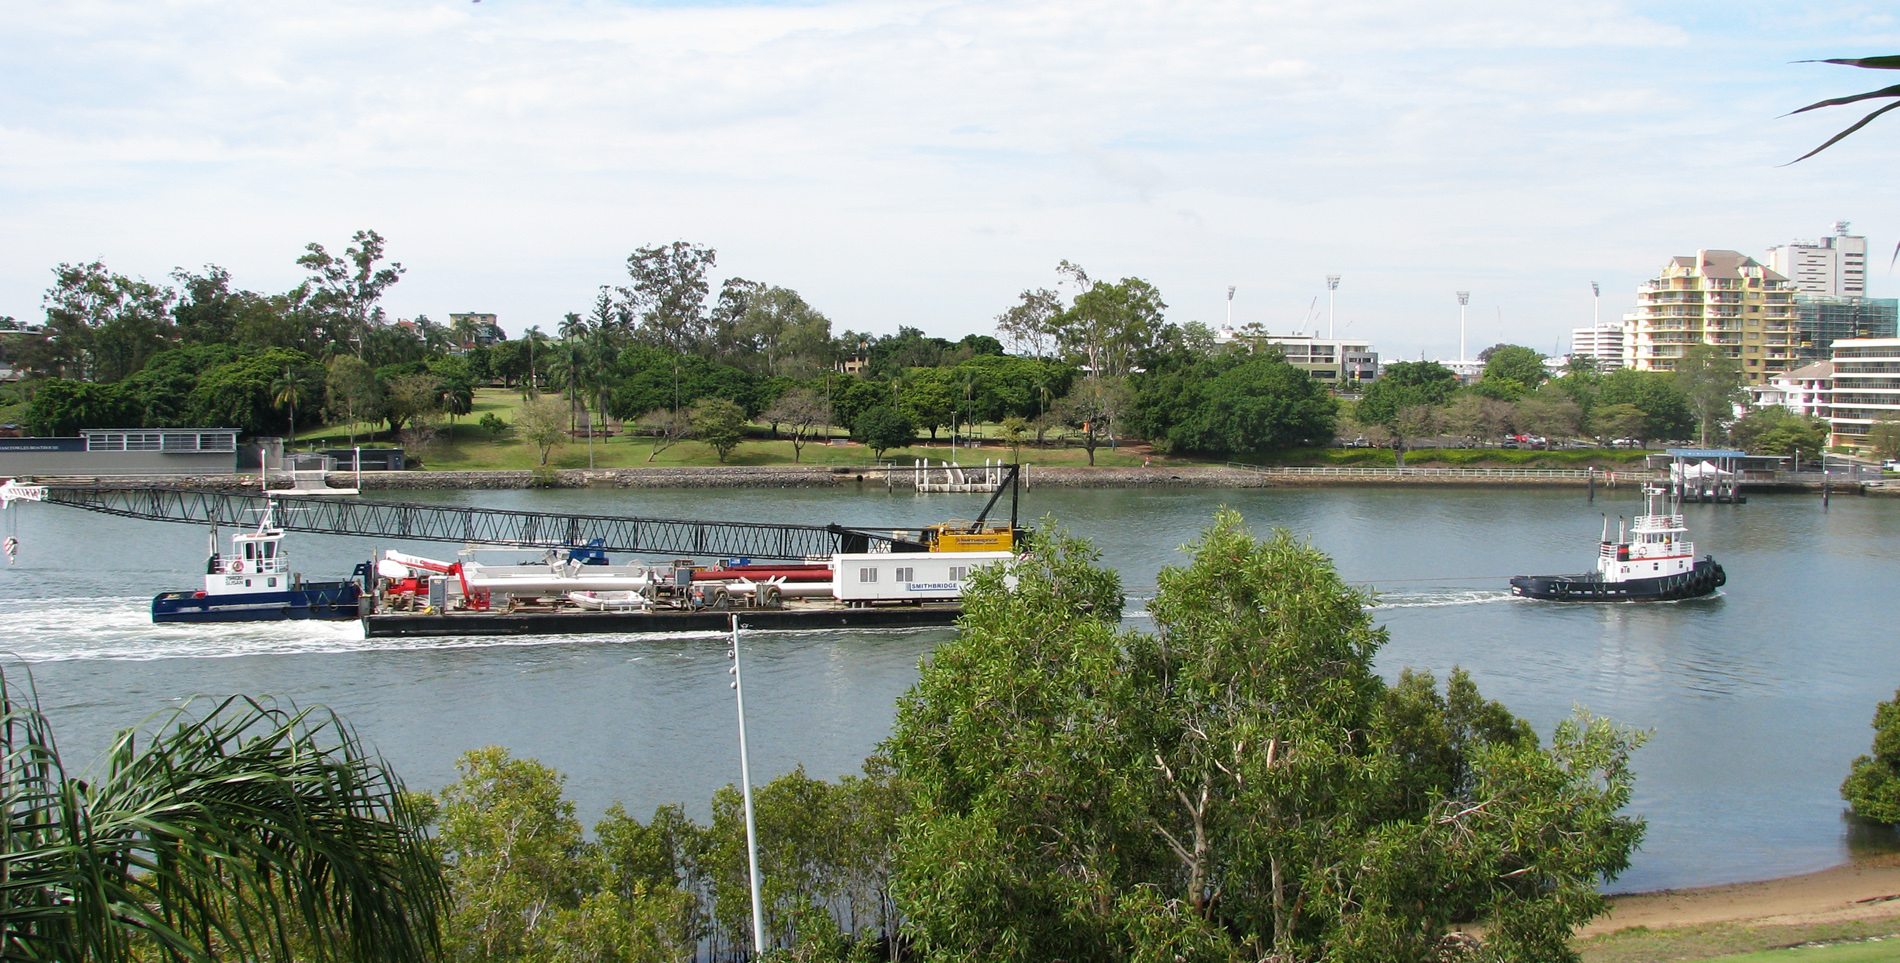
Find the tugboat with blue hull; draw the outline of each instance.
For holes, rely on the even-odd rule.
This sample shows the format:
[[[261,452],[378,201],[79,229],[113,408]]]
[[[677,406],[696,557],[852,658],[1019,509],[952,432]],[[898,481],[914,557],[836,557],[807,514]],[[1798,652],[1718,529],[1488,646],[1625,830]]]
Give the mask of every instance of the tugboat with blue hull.
[[[218,553],[217,536],[213,531],[203,590],[162,593],[152,600],[152,618],[155,623],[196,623],[295,620],[356,620],[363,616],[363,581],[307,582],[291,570],[282,542],[284,533],[272,523],[272,508],[267,508],[257,530],[232,536],[229,557]],[[358,578],[365,576],[367,564],[358,564]]]
[[[1593,602],[1678,600],[1706,596],[1725,584],[1727,575],[1710,554],[1697,558],[1682,515],[1669,510],[1672,506],[1663,488],[1645,487],[1646,513],[1635,518],[1626,532],[1620,522],[1616,540],[1610,540],[1606,518],[1595,572],[1574,575],[1518,576],[1510,580],[1513,595],[1544,600]]]

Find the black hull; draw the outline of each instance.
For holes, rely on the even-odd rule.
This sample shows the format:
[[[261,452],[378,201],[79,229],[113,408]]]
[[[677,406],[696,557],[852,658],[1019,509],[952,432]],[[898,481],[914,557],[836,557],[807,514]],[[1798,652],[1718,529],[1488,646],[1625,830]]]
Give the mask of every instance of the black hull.
[[[208,595],[192,592],[172,592],[155,596],[152,603],[153,623],[212,623],[291,620],[355,620],[363,616],[360,606],[361,588],[355,581],[329,583],[305,583],[297,589],[281,592]]]
[[[1598,574],[1547,576],[1518,576],[1510,580],[1513,595],[1543,600],[1593,602],[1644,601],[1667,601],[1701,597],[1709,594],[1726,583],[1725,571],[1709,556],[1705,556],[1688,572],[1664,577],[1612,582],[1603,581]]]
[[[443,615],[411,614],[375,614],[364,618],[366,637],[435,637],[601,634],[729,630],[731,612],[714,610],[641,612],[463,613]],[[903,628],[953,625],[962,612],[961,605],[935,605],[852,608],[828,607],[805,609],[755,609],[738,611],[741,628],[767,630],[846,628]]]

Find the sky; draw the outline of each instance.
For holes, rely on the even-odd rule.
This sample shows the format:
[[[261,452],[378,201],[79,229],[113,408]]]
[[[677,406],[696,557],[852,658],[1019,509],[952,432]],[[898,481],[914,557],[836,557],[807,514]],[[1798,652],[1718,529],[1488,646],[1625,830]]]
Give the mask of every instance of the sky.
[[[36,321],[56,264],[93,261],[150,280],[216,263],[253,291],[286,291],[304,276],[294,261],[310,241],[340,252],[357,229],[376,229],[407,272],[383,302],[396,317],[491,311],[512,334],[587,308],[599,286],[621,283],[633,249],[682,239],[717,249],[716,280],[736,276],[796,289],[842,329],[888,334],[906,324],[946,338],[988,332],[1024,288],[1056,287],[1059,260],[1078,262],[1094,279],[1145,278],[1161,289],[1170,321],[1218,324],[1231,321],[1365,338],[1388,360],[1459,355],[1458,290],[1469,290],[1468,353],[1500,340],[1567,351],[1569,328],[1619,317],[1670,256],[1723,247],[1755,255],[1847,219],[1874,249],[1870,294],[1900,296],[1887,256],[1900,241],[1899,112],[1811,160],[1783,166],[1859,116],[1849,108],[1783,117],[1811,101],[1892,84],[1893,73],[1795,61],[1900,52],[1900,20],[1891,4],[1469,0],[906,0],[668,3],[601,0],[320,0],[296,4],[203,0],[0,0],[0,314]],[[1342,275],[1330,320],[1324,276]]]

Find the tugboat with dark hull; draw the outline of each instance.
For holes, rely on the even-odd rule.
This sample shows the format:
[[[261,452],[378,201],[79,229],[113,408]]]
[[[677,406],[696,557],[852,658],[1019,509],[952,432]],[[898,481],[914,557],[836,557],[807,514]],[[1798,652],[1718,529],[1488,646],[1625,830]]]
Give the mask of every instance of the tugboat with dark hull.
[[[1620,522],[1616,540],[1609,539],[1607,518],[1595,572],[1574,575],[1518,576],[1510,580],[1513,595],[1544,600],[1592,602],[1680,600],[1708,595],[1726,583],[1726,573],[1710,554],[1697,558],[1682,515],[1656,509],[1671,507],[1664,489],[1646,487],[1646,513],[1635,518],[1626,533]]]
[[[194,623],[296,620],[357,620],[365,614],[363,586],[368,566],[359,564],[356,580],[332,582],[307,582],[291,570],[289,558],[282,546],[284,531],[273,523],[274,502],[269,502],[257,530],[234,535],[229,557],[219,554],[216,530],[212,532],[203,590],[161,593],[152,600],[153,623]]]

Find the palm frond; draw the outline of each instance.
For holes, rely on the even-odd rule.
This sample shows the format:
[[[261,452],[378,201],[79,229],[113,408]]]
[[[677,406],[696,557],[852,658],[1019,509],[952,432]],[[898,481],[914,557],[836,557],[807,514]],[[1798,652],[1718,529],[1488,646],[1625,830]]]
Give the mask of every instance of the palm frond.
[[[1900,69],[1900,55],[1888,55],[1865,58],[1837,58],[1817,60],[1796,61],[1800,63],[1823,63],[1850,66],[1873,69]]]
[[[287,711],[238,696],[201,713],[193,702],[163,716],[144,741],[135,729],[121,733],[103,759],[103,773],[91,783],[66,778],[37,707],[9,696],[6,719],[19,716],[18,729],[8,726],[4,774],[10,835],[25,814],[54,829],[8,837],[2,858],[33,873],[18,889],[5,889],[7,933],[22,932],[21,953],[0,947],[0,955],[31,959],[128,959],[138,946],[149,946],[169,960],[209,961],[220,958],[409,962],[433,959],[438,951],[438,918],[447,896],[439,868],[401,784],[381,759],[367,753],[344,721],[326,710]]]
[[[1900,108],[1900,100],[1894,102],[1870,113],[1854,124],[1835,135],[1819,146],[1791,162],[1797,163],[1815,155],[1864,127],[1878,117],[1896,108]]]
[[[1847,105],[1875,99],[1896,98],[1895,102],[1873,111],[1812,150],[1788,163],[1793,164],[1812,157],[1859,130],[1883,114],[1900,106],[1900,85],[1893,85],[1878,90],[1822,100],[1790,112],[1787,116],[1826,107]],[[1800,62],[1812,63],[1816,62],[1876,69],[1900,69],[1900,54],[1856,59],[1844,58]]]

